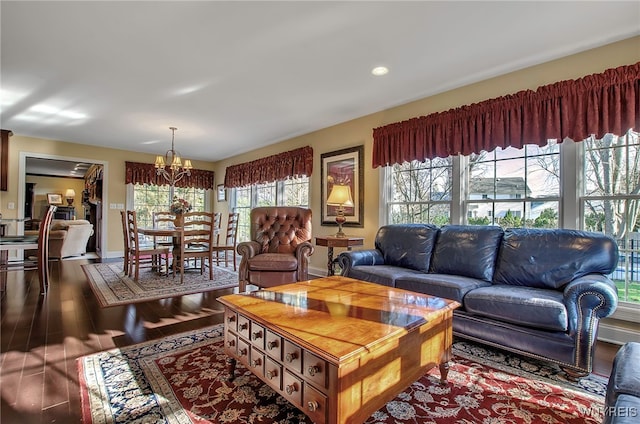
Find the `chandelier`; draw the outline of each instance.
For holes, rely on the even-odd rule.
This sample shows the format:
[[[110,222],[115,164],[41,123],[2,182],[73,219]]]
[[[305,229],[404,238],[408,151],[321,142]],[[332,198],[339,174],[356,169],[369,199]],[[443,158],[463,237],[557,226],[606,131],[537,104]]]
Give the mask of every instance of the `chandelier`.
[[[172,186],[186,175],[187,176],[191,176],[191,169],[193,169],[190,159],[184,159],[184,165],[182,164],[182,160],[178,152],[175,151],[174,146],[174,142],[176,127],[168,127],[172,132],[172,136],[171,149],[166,152],[164,156],[160,155],[156,156],[155,165],[157,175],[162,175],[169,183]],[[170,167],[168,172],[166,168],[167,164]]]

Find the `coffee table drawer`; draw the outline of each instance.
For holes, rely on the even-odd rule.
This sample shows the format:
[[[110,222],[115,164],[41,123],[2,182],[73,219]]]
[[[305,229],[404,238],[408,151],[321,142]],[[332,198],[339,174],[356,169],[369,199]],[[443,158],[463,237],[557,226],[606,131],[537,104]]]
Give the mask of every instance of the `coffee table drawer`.
[[[258,376],[262,378],[264,375],[264,371],[265,357],[264,353],[255,348],[251,348],[249,366],[251,371]]]
[[[233,333],[229,331],[226,331],[224,337],[224,347],[225,351],[231,353],[231,355],[235,357],[237,354],[237,336]]]
[[[318,423],[323,423],[327,421],[327,409],[328,404],[327,397],[322,393],[310,385],[305,383],[303,394],[303,412],[310,417],[313,422]]]
[[[286,399],[298,406],[302,404],[302,381],[297,377],[291,373],[287,370],[284,370],[283,381],[283,394]]]
[[[302,349],[298,346],[291,342],[285,339],[283,347],[283,362],[286,367],[295,371],[302,374]]]
[[[266,382],[270,385],[275,389],[282,392],[282,372],[283,368],[281,364],[275,361],[267,356],[265,359],[265,372],[264,374]]]
[[[237,314],[236,312],[229,309],[230,308],[225,308],[225,313],[224,322],[226,327],[230,330],[236,332],[237,330]]]
[[[237,343],[237,349],[236,353],[238,360],[244,364],[245,366],[249,366],[249,357],[250,347],[249,343],[244,340],[240,338],[238,338]]]
[[[326,361],[305,350],[303,352],[303,363],[304,365],[303,374],[306,381],[311,381],[320,387],[327,388],[328,380],[327,366]]]
[[[247,318],[239,314],[237,318],[238,323],[237,326],[237,330],[238,334],[248,340],[250,339],[249,334],[250,336],[250,320]]]
[[[265,349],[267,354],[278,361],[282,361],[282,337],[271,331],[267,330],[266,333],[266,340]]]
[[[254,322],[251,322],[250,327],[250,332],[251,344],[256,347],[262,350],[264,349],[265,335],[265,328],[259,325]]]

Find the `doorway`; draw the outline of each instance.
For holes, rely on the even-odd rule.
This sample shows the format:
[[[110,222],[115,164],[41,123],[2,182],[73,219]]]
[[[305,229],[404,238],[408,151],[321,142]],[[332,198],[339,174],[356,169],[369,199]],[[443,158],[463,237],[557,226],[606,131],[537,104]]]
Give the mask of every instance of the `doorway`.
[[[26,209],[26,204],[30,203],[26,200],[27,162],[28,158],[33,163],[41,164],[46,162],[53,166],[62,168],[69,162],[102,165],[103,173],[102,172],[103,180],[102,189],[103,193],[101,201],[95,202],[91,205],[91,213],[96,214],[101,217],[94,226],[95,236],[94,246],[96,254],[101,257],[106,256],[106,234],[107,222],[105,214],[103,214],[103,206],[106,202],[108,165],[107,162],[93,159],[74,157],[53,155],[31,152],[20,152],[19,163],[19,185],[22,189],[18,190],[18,217],[25,217]],[[76,193],[76,197],[81,214],[76,216],[77,219],[85,219],[83,200],[82,190],[80,193]],[[18,223],[18,234],[23,234],[24,230],[24,222]],[[82,175],[83,179],[84,186],[84,175]]]

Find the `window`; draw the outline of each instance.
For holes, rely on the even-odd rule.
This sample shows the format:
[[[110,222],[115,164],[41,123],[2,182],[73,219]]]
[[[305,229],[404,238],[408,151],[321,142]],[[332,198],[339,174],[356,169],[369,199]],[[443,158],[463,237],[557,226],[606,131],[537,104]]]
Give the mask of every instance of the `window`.
[[[131,208],[137,212],[138,225],[142,227],[153,227],[153,213],[159,211],[168,211],[173,197],[171,187],[166,186],[130,184],[132,192],[133,204]],[[206,190],[202,189],[174,187],[175,195],[188,201],[192,206],[192,211],[202,211],[206,210],[207,199]]]
[[[291,206],[308,207],[309,201],[309,179],[305,176],[280,181],[243,187],[233,189],[231,196],[232,209],[239,213],[238,232],[238,241],[246,241],[250,239],[250,212],[252,208],[263,206]]]
[[[421,162],[415,161],[398,165],[393,165],[390,170],[390,193],[387,211],[389,223],[417,223],[426,222],[441,225],[449,223],[451,215],[452,165],[451,158],[437,158]]]
[[[640,140],[638,133],[631,132],[621,137],[609,134],[599,140],[591,138],[579,143],[568,140],[561,144],[551,140],[546,146],[528,145],[521,149],[498,149],[488,153],[385,167],[385,193],[386,223],[428,222],[441,225],[450,222],[454,224],[499,225],[503,227],[576,228],[605,233],[615,238],[619,246],[620,260],[612,278],[616,284],[621,305],[616,313],[623,319],[638,321],[637,312],[640,306]],[[570,169],[561,169],[562,164],[568,165]]]
[[[550,141],[546,146],[528,145],[521,149],[508,148],[504,149],[498,148],[490,153],[484,152],[467,158],[468,188],[465,203],[468,211],[473,211],[473,215],[466,221],[470,224],[479,225],[499,225],[503,227],[525,227],[558,228],[558,224],[560,192],[560,181],[559,166],[560,162],[559,147],[554,141]]]
[[[619,299],[624,302],[640,303],[640,147],[638,133],[630,132],[621,137],[607,133],[602,139],[590,138],[584,141],[583,192],[581,199],[581,214],[583,229],[602,232],[616,239],[619,249],[619,264],[612,276],[617,286]]]

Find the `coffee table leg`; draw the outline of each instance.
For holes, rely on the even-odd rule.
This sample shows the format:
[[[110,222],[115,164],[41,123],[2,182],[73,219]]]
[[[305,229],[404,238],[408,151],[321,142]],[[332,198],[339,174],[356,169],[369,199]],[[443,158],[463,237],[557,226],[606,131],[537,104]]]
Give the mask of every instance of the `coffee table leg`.
[[[233,381],[235,377],[235,375],[236,359],[228,357],[226,360],[228,375],[229,373],[228,381]]]
[[[449,368],[449,362],[447,361],[448,362],[443,362],[439,365],[440,375],[441,373],[440,384],[442,385],[446,385],[447,383],[447,379]]]

